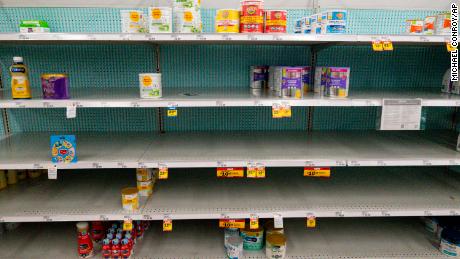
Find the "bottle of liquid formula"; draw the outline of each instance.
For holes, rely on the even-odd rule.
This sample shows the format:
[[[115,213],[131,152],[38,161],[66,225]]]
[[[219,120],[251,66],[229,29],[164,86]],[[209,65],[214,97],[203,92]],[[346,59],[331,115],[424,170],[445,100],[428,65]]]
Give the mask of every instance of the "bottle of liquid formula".
[[[11,81],[12,91],[12,99],[31,99],[31,92],[27,66],[25,66],[22,57],[13,57],[13,64],[10,68]]]

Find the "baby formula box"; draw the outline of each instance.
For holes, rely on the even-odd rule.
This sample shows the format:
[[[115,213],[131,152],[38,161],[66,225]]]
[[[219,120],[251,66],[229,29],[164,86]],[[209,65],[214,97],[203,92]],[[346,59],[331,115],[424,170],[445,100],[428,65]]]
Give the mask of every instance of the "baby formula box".
[[[330,10],[321,14],[321,33],[324,34],[330,34],[345,33],[346,31],[347,11],[345,10]]]
[[[320,94],[324,92],[324,86],[322,83],[323,79],[322,81],[323,71],[323,67],[317,67],[315,68],[314,79],[314,93],[316,94]]]
[[[199,10],[201,6],[201,0],[173,0],[172,3],[172,5],[174,9],[181,8],[192,8],[196,10]]]
[[[240,14],[239,10],[233,9],[218,9],[217,12],[215,22],[215,31],[218,33],[239,33],[240,27]]]
[[[302,80],[303,86],[303,90],[304,94],[306,94],[311,91],[312,91],[311,82],[311,67],[308,66],[303,68]]]
[[[152,195],[153,191],[153,181],[151,180],[147,181],[137,181],[137,187],[139,195],[139,196],[148,197]]]
[[[311,34],[321,34],[321,24],[322,18],[321,14],[315,14],[310,17],[311,21]]]
[[[201,33],[202,31],[202,27],[201,16],[200,12],[192,8],[176,8],[178,9],[174,9],[174,31],[177,33]]]
[[[303,19],[299,19],[295,21],[294,33],[297,34],[302,33],[302,27],[303,27],[302,25]]]
[[[121,10],[121,21],[122,33],[138,33],[145,32],[145,26],[144,15],[143,11],[133,10]]]
[[[172,9],[169,7],[150,7],[149,10],[148,25],[150,34],[151,33],[172,33]]]
[[[443,254],[448,256],[455,257],[459,257],[460,255],[460,232],[458,229],[447,227],[442,230],[441,237],[441,241],[439,249]]]
[[[427,35],[433,35],[435,30],[436,16],[427,16],[424,21],[424,26],[423,33]]]
[[[251,66],[250,69],[250,88],[253,89],[264,89],[268,87],[268,75],[269,67],[265,66]]]
[[[275,91],[277,91],[280,97],[303,98],[303,77],[304,67],[276,67],[274,71],[274,76],[273,78]]]
[[[136,175],[137,181],[148,181],[152,180],[153,176],[152,169],[144,168],[139,168],[137,169],[136,170]]]
[[[348,97],[349,83],[350,69],[347,67],[327,67],[326,70],[326,79],[325,92],[325,96],[332,97]]]
[[[302,22],[301,33],[306,34],[310,34],[311,32],[311,18],[309,17],[304,17],[303,19],[302,17]]]
[[[70,99],[69,86],[69,80],[67,74],[41,74],[41,78],[43,97],[45,99]]]
[[[141,98],[160,98],[162,97],[162,93],[161,74],[159,73],[146,73],[142,74],[139,74],[140,88],[140,94]]]
[[[285,10],[268,10],[270,11],[265,11],[265,33],[286,33],[287,29],[287,11]]]
[[[435,33],[439,35],[450,35],[451,33],[451,13],[441,13],[443,14],[439,14],[436,16]]]
[[[424,21],[422,20],[407,20],[406,23],[406,33],[411,34],[419,34],[423,33],[423,29]]]

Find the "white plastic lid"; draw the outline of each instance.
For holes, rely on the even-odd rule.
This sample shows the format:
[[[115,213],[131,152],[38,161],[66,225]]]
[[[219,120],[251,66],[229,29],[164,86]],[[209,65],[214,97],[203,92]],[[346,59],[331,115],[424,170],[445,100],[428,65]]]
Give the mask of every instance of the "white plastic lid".
[[[18,63],[22,63],[23,61],[23,57],[13,57],[13,62]]]

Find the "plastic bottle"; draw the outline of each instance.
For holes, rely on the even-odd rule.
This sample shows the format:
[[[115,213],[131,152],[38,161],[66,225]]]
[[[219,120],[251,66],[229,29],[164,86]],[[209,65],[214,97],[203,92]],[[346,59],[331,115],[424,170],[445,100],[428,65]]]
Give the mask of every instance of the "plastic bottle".
[[[32,97],[31,94],[30,83],[28,75],[28,69],[26,65],[25,66],[22,57],[13,57],[13,64],[10,68],[11,81],[12,91],[12,99],[29,99]]]

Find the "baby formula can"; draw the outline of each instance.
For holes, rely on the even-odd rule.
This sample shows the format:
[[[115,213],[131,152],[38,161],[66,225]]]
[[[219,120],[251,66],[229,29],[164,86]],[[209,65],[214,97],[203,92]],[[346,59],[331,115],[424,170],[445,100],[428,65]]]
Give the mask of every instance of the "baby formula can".
[[[228,239],[232,237],[239,237],[240,231],[239,233],[239,229],[235,228],[228,228],[224,230],[224,247],[227,248],[228,244]]]
[[[265,11],[265,33],[286,33],[287,29],[287,11],[285,10],[268,10],[270,11]]]
[[[302,80],[303,86],[303,90],[304,94],[306,94],[311,91],[313,90],[311,86],[311,67],[309,66],[303,68]]]
[[[311,27],[311,34],[321,34],[321,27],[322,15],[320,14],[315,14],[311,16],[310,15]]]
[[[302,22],[303,24],[303,19],[299,19],[295,21],[294,33],[297,34],[302,33],[302,28],[303,26]]]
[[[311,32],[311,17],[306,17],[302,18],[302,24],[301,33],[304,34],[310,34]]]
[[[268,72],[269,68],[266,66],[251,66],[250,69],[250,88],[255,89],[263,89],[268,88]]]
[[[264,233],[263,229],[251,229],[248,227],[244,229],[242,229],[240,234],[243,240],[243,246],[244,250],[261,250],[263,247],[263,243]]]
[[[233,9],[218,9],[217,12],[215,22],[215,29],[217,33],[239,33],[240,27],[240,14],[239,10]]]
[[[122,33],[138,33],[145,32],[145,26],[144,15],[143,11],[133,10],[121,10],[121,15]]]
[[[406,33],[411,34],[419,34],[423,33],[424,20],[407,20],[406,23]]]
[[[45,99],[70,99],[69,86],[69,82],[67,74],[41,74],[41,78],[43,97]]]
[[[279,97],[284,97],[303,98],[303,67],[283,67],[281,73],[280,88]],[[275,81],[276,83],[276,78]]]
[[[136,173],[137,181],[148,181],[152,180],[152,169],[144,168],[138,168],[137,170],[136,168]]]
[[[449,256],[453,257],[457,257],[460,256],[460,232],[458,229],[447,227],[442,230],[441,237],[441,241],[439,249],[443,254]]]
[[[435,30],[436,16],[427,16],[424,21],[424,28],[423,33],[427,35],[433,35]]]
[[[227,258],[232,259],[242,259],[243,257],[243,240],[241,237],[237,236],[234,236],[229,238],[228,237],[226,249],[227,257]]]
[[[451,33],[451,13],[441,13],[443,14],[438,14],[436,17],[436,21],[435,30],[436,34],[441,35],[450,35]]]
[[[266,242],[266,257],[269,259],[284,259],[286,255],[286,237],[282,234],[270,234],[272,235],[267,235]]]
[[[150,181],[137,181],[137,187],[139,195],[139,196],[148,197],[152,195],[153,191],[153,184],[152,180],[148,180]]]
[[[323,93],[324,90],[322,86],[322,79],[323,71],[323,67],[316,67],[314,73],[314,92],[315,94],[319,94]]]
[[[347,11],[345,10],[330,10],[321,14],[321,33],[324,34],[330,34],[345,33],[346,31]]]
[[[325,96],[332,97],[348,97],[349,82],[350,70],[348,67],[328,67],[326,70],[326,79],[325,92]]]
[[[242,9],[240,21],[240,33],[263,33],[264,29],[264,19],[263,12],[264,4],[263,0],[255,0],[249,1],[245,0],[241,2]]]
[[[139,74],[140,86],[140,94],[141,98],[158,98],[162,97],[162,91],[161,74],[159,73],[146,73],[142,74]]]
[[[149,17],[148,21],[149,31],[151,33],[172,33],[172,9],[169,7],[150,7],[149,10]]]
[[[137,188],[129,187],[131,188],[126,188],[122,189],[122,205],[123,209],[129,211],[133,212],[138,210],[139,208],[139,196]]]

